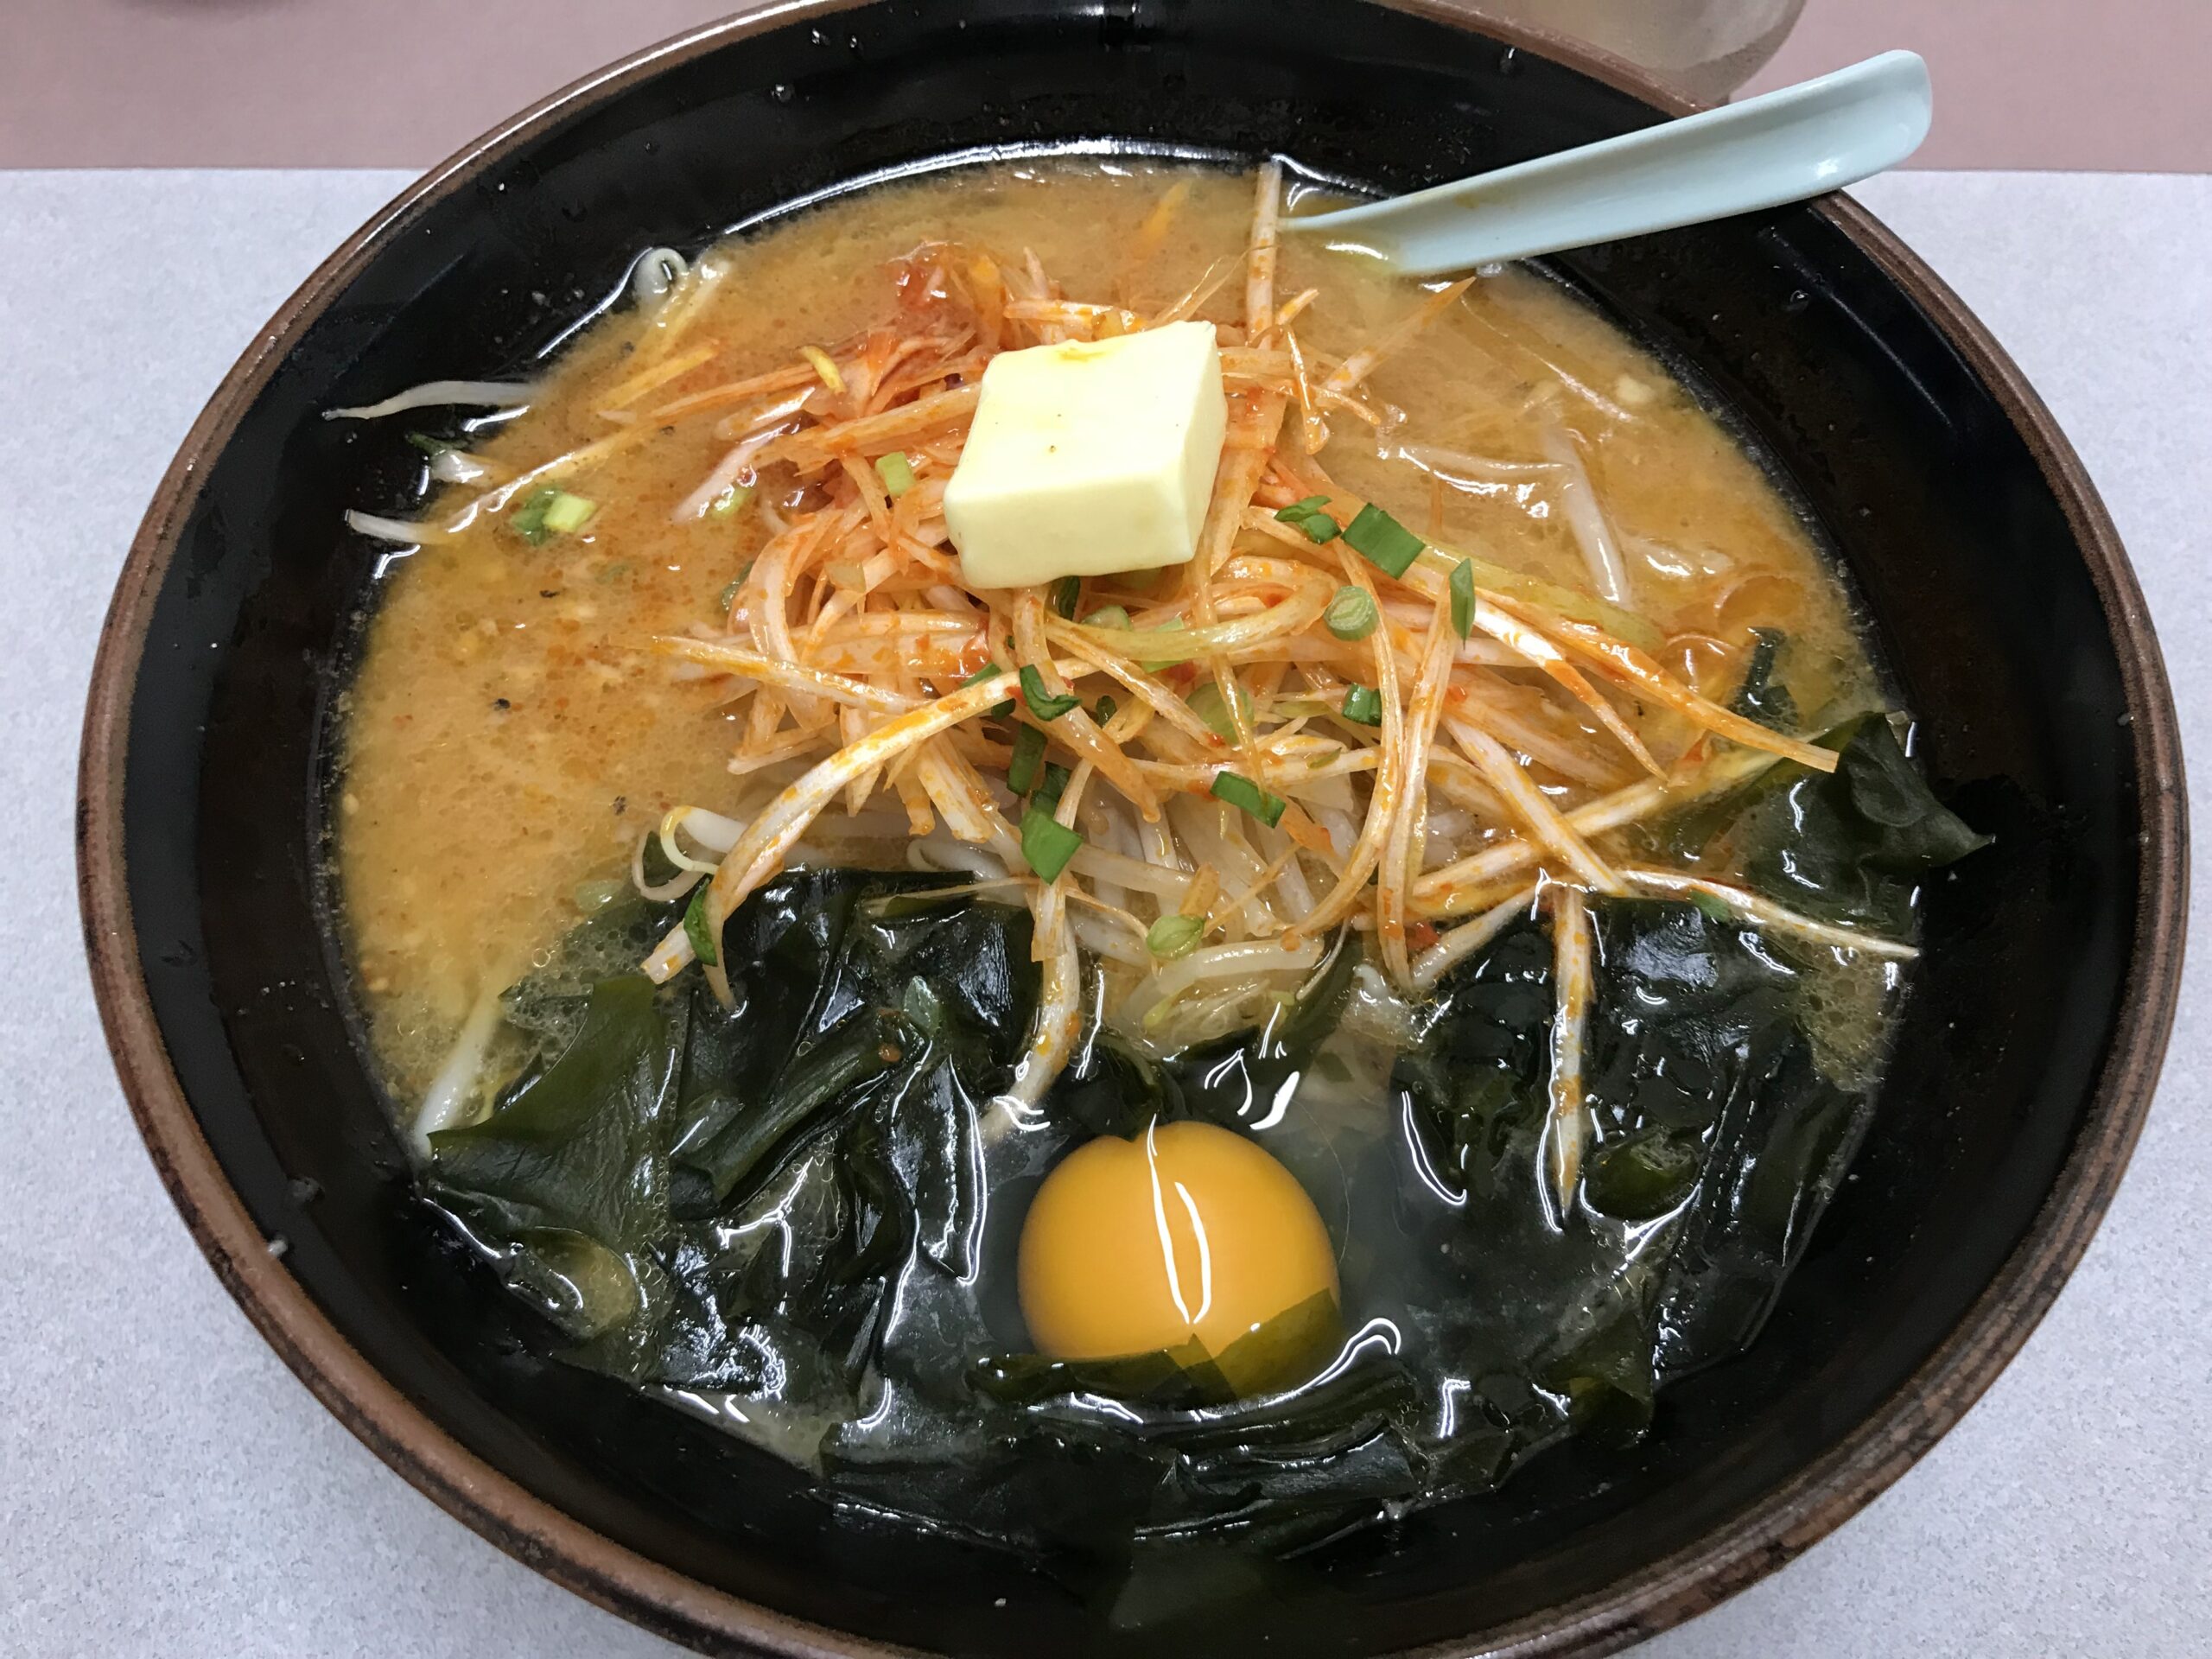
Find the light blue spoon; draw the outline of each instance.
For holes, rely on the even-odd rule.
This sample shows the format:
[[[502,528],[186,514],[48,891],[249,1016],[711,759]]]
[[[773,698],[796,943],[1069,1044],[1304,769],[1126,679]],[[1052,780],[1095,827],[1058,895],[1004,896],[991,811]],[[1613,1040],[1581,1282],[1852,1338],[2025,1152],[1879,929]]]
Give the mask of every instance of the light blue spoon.
[[[1910,156],[1929,130],[1932,105],[1927,65],[1916,53],[1894,50],[1823,77],[1742,102],[1402,197],[1281,221],[1282,230],[1374,254],[1408,276],[1429,276],[1691,225],[1817,196],[1885,170]]]

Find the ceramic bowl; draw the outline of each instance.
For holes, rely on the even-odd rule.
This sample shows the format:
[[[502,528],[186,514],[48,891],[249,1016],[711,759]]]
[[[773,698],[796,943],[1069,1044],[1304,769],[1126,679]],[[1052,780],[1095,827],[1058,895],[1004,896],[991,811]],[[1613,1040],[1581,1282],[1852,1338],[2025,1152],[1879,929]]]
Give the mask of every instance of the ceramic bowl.
[[[318,417],[422,379],[508,374],[566,329],[647,245],[686,246],[885,175],[1076,144],[1247,162],[1271,151],[1366,190],[1404,191],[1649,124],[1682,107],[1621,66],[1425,3],[1319,0],[884,0],[786,5],[696,32],[579,82],[431,170],[334,254],[272,319],[194,425],[144,520],[113,601],[91,696],[82,766],[80,882],[95,981],[118,1066],[155,1160],[214,1268],[302,1380],[397,1471],[479,1531],[573,1590],[702,1651],[852,1655],[918,1649],[979,1656],[1217,1652],[1219,1630],[1120,1627],[1020,1559],[839,1511],[787,1465],[548,1355],[546,1337],[417,1202],[363,1051],[330,921],[322,853],[332,718],[378,556],[340,525],[345,507],[400,502],[416,465],[396,433]],[[1952,295],[1866,212],[1834,199],[1557,258],[1556,275],[1678,368],[1805,504],[1865,604],[1940,791],[1996,842],[1928,890],[1926,950],[1872,1135],[1764,1334],[1746,1355],[1669,1390],[1649,1439],[1628,1452],[1570,1444],[1535,1461],[1497,1493],[1366,1531],[1304,1565],[1310,1592],[1243,1607],[1234,1645],[1283,1655],[1599,1653],[1695,1613],[1807,1547],[1895,1478],[1971,1405],[2048,1308],[2108,1202],[2148,1105],[2177,988],[2186,870],[2175,713],[2135,580],[2080,463],[2018,372]]]

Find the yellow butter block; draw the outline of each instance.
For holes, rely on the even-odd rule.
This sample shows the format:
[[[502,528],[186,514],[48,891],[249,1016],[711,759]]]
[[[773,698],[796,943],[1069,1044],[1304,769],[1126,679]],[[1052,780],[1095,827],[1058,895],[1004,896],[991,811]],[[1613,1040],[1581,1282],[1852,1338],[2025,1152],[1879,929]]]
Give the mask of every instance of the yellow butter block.
[[[1069,342],[1000,353],[988,365],[969,435],[943,499],[946,524],[971,587],[1003,588],[1186,563],[1195,552],[1222,450],[1227,411],[1214,325],[1193,321],[1096,342]]]

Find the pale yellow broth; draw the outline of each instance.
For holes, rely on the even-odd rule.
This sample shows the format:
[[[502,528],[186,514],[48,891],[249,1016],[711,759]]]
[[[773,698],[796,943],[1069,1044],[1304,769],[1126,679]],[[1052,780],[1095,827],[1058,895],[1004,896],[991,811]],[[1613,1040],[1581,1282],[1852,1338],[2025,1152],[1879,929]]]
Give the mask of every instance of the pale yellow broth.
[[[731,811],[760,781],[732,779],[725,766],[738,734],[708,683],[679,680],[645,642],[721,617],[719,597],[767,537],[753,514],[678,525],[669,516],[726,448],[710,416],[685,423],[563,483],[601,505],[582,533],[531,546],[496,520],[399,561],[381,587],[346,715],[336,859],[350,940],[376,1043],[396,1089],[414,1091],[433,1073],[474,1001],[524,974],[594,899],[588,884],[625,877],[637,837],[678,803]],[[1545,422],[1554,419],[1578,436],[1595,491],[1630,559],[1636,607],[1669,635],[1669,663],[1716,695],[1733,685],[1752,625],[1789,631],[1789,683],[1809,718],[1866,704],[1873,678],[1846,600],[1789,504],[1736,443],[1647,353],[1544,278],[1512,270],[1488,276],[1372,377],[1363,396],[1405,416],[1390,442],[1444,446],[1504,461],[1542,461]],[[868,191],[721,246],[728,270],[683,338],[720,341],[718,356],[655,394],[652,403],[792,362],[802,345],[832,346],[884,319],[896,304],[889,264],[925,240],[959,241],[1013,263],[1032,250],[1068,295],[1157,310],[1242,251],[1249,229],[1250,181],[1224,174],[1139,166],[1037,165],[981,169]],[[1338,410],[1322,461],[1342,486],[1376,499],[1412,527],[1501,563],[1587,589],[1583,556],[1541,486],[1472,495],[1440,486],[1402,460],[1381,460],[1367,425]],[[607,390],[634,372],[644,321],[626,305],[591,326],[560,359],[538,403],[468,441],[475,451],[523,468],[617,429],[598,410]],[[1321,289],[1296,328],[1308,347],[1337,356],[1378,337],[1426,296],[1359,257],[1292,240],[1283,253],[1278,296]],[[1176,181],[1190,188],[1154,253],[1132,260],[1141,228]],[[1239,321],[1243,271],[1234,264],[1201,315]],[[432,510],[459,505],[456,486]]]

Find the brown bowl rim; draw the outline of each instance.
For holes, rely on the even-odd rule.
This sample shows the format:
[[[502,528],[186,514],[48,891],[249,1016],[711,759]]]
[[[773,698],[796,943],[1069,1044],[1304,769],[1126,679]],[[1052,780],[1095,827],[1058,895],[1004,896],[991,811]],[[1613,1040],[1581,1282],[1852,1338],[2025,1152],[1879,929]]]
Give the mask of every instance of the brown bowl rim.
[[[767,1653],[791,1659],[854,1659],[913,1652],[791,1618],[709,1587],[601,1535],[467,1451],[353,1350],[268,1247],[204,1138],[167,1054],[140,963],[124,870],[123,781],[133,689],[156,595],[207,464],[302,332],[397,228],[541,130],[666,67],[770,29],[847,10],[861,0],[793,0],[690,30],[576,80],[435,165],[346,241],[293,293],[230,371],[186,436],[133,540],[100,635],[85,720],[76,817],[79,901],[96,997],[124,1094],[165,1187],[221,1282],[296,1376],[371,1450],[438,1505],[512,1556],[600,1606],[698,1651]],[[2081,1257],[2119,1185],[2152,1098],[2178,995],[2188,884],[2187,811],[2177,718],[2147,609],[2112,521],[2071,444],[2010,358],[1953,292],[1871,213],[1840,195],[1815,204],[1929,315],[1997,397],[2066,511],[2118,645],[2145,815],[2136,938],[2110,1049],[2092,1095],[2088,1119],[2034,1223],[1975,1304],[1922,1366],[1841,1443],[1713,1533],[1605,1588],[1482,1634],[1481,1653],[1523,1658],[1609,1654],[1696,1616],[1802,1553],[1885,1490],[1963,1415],[2027,1340]],[[1615,57],[1448,0],[1371,0],[1537,53],[1677,116],[1702,106]],[[1401,1659],[1459,1659],[1478,1649],[1452,1640],[1406,1653]]]

